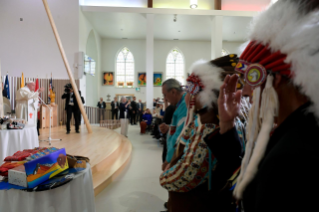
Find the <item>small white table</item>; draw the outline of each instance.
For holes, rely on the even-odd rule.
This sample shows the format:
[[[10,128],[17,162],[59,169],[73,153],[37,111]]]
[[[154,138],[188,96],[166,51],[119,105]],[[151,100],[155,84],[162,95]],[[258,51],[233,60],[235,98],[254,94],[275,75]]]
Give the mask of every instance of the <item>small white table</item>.
[[[93,185],[91,167],[87,162],[87,168],[80,172],[76,173],[75,178],[70,182],[66,184],[51,190],[42,191],[38,192],[30,192],[19,190],[14,189],[6,190],[0,190],[0,204],[1,206],[0,211],[11,212],[23,211],[24,212],[91,212],[95,212],[94,192]]]
[[[36,126],[27,126],[23,129],[13,130],[0,130],[0,162],[2,165],[2,161],[6,158],[5,157],[13,155],[15,152],[24,150],[25,149],[32,149],[36,147],[39,147],[39,141]]]

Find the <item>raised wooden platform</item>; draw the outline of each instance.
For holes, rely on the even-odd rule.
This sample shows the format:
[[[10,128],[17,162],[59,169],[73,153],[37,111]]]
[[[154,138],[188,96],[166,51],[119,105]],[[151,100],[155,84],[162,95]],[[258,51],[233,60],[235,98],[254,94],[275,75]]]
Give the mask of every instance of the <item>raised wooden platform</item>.
[[[73,155],[79,155],[89,157],[93,176],[93,183],[95,195],[99,193],[109,185],[119,174],[130,160],[132,149],[131,143],[127,138],[112,130],[96,126],[92,126],[93,133],[88,134],[84,125],[82,125],[79,134],[74,132],[74,126],[71,126],[71,133],[66,135],[66,127],[62,126],[56,127],[51,129],[51,139],[62,139],[62,141],[52,141],[52,146],[59,148],[65,148],[67,153]],[[49,129],[42,129],[40,132],[39,140],[47,139],[49,135]],[[40,142],[40,146],[49,146],[49,142]]]

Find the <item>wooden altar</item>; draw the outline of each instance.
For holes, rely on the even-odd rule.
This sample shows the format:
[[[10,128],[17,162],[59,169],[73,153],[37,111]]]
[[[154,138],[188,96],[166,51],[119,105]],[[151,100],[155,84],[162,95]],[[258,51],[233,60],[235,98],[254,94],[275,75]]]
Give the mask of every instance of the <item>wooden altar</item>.
[[[41,129],[48,128],[50,125],[50,112],[49,107],[45,106],[47,105],[42,105],[40,111],[41,120],[40,121],[40,127]],[[52,121],[51,122],[51,127],[55,127],[58,126],[58,105],[56,104],[54,105],[50,105],[51,109],[51,117]]]

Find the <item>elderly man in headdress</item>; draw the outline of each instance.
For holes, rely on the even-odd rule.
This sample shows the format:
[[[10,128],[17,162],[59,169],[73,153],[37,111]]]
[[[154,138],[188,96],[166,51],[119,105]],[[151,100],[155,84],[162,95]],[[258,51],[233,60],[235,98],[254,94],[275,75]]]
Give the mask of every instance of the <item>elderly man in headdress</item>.
[[[191,67],[192,73],[188,78],[186,87],[187,93],[185,100],[188,109],[187,116],[184,127],[176,142],[177,146],[172,159],[168,167],[160,176],[160,184],[169,191],[168,211],[199,212],[214,211],[222,212],[235,211],[235,204],[232,204],[232,191],[231,193],[232,182],[228,181],[240,166],[241,160],[240,158],[243,152],[242,141],[232,140],[223,140],[220,144],[209,138],[219,132],[219,124],[217,101],[220,87],[227,74],[235,74],[235,69],[238,59],[236,55],[229,55],[210,61],[198,61]],[[242,87],[241,83],[238,87]]]
[[[236,69],[241,73],[242,81],[253,90],[253,105],[249,113],[247,128],[247,146],[234,194],[237,200],[242,200],[245,212],[282,211],[317,211],[317,194],[312,192],[319,190],[319,185],[310,181],[316,173],[316,167],[319,162],[318,150],[319,110],[319,98],[318,94],[319,84],[319,71],[318,67],[319,53],[319,0],[280,0],[265,11],[261,13],[253,20],[251,32],[249,37],[251,41],[241,56]],[[219,111],[219,116],[223,123],[220,132],[220,138],[229,140],[236,139],[236,132],[234,128],[234,116],[236,116],[237,104],[236,96],[240,96],[240,91],[236,91],[237,76],[227,77],[222,88]],[[252,72],[258,72],[258,78],[251,77]]]
[[[28,81],[26,84],[26,86],[19,89],[16,94],[16,101],[17,103],[15,109],[17,119],[18,118],[24,119],[27,120],[28,118],[28,102],[30,99],[34,99],[34,103],[35,101],[37,105],[38,104],[37,100],[38,102],[39,93],[43,92],[44,88],[39,88],[36,92],[35,89],[35,83],[32,81]]]

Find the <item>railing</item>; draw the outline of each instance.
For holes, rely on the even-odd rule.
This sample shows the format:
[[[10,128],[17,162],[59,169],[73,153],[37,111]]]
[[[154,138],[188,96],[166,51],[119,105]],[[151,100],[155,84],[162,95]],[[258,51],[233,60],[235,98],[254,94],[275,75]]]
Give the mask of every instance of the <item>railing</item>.
[[[100,124],[102,120],[106,120],[111,119],[111,110],[107,109],[102,109],[95,107],[88,106],[84,106],[85,108],[86,113],[88,117],[90,123],[93,124]]]

